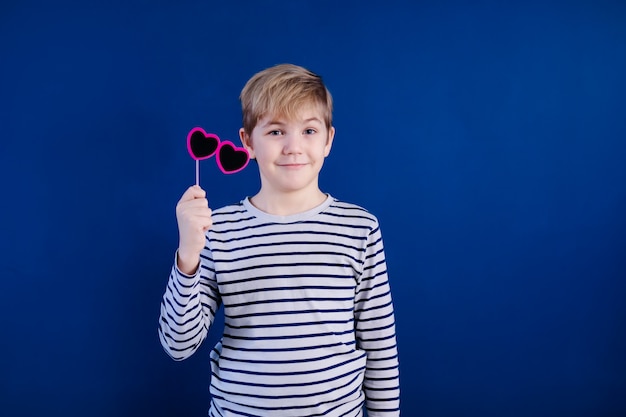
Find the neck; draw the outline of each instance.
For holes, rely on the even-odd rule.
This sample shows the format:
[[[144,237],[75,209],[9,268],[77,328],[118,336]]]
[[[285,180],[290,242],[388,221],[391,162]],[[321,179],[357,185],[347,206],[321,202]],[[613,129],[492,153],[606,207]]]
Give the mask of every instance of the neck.
[[[306,192],[300,191],[288,193],[282,193],[278,194],[270,193],[261,189],[257,194],[249,200],[255,207],[264,212],[273,215],[286,216],[301,213],[312,209],[323,203],[328,196],[318,189],[314,192]]]

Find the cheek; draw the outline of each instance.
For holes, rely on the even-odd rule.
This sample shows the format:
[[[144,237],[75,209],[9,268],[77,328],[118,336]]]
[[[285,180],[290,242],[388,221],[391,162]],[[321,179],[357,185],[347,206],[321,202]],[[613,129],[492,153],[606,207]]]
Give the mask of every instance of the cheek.
[[[271,159],[272,159],[272,149],[267,147],[268,146],[258,146],[254,148],[253,149],[253,153],[257,161],[267,161]]]

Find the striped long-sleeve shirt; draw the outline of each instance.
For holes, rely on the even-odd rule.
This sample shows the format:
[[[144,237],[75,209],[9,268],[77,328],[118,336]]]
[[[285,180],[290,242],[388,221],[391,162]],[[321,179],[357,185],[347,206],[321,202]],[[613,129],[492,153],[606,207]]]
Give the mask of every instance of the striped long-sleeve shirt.
[[[323,204],[309,211],[289,216],[273,216],[258,210],[246,199],[240,203],[215,210],[198,271],[194,276],[184,275],[173,265],[162,303],[159,331],[162,346],[173,359],[182,360],[193,354],[206,337],[217,310],[223,304],[225,321],[223,337],[211,352],[210,417],[237,416],[361,416],[364,402],[370,417],[399,415],[399,377],[394,315],[380,228],[376,217],[359,206],[341,202],[329,196]]]

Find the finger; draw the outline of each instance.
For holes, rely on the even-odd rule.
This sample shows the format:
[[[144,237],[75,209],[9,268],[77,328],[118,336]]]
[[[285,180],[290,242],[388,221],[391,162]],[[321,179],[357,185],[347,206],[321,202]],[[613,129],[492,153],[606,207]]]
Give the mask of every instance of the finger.
[[[206,236],[205,235],[208,230],[212,228],[212,222],[208,222],[206,223],[201,223],[196,225],[190,230],[186,233],[181,233],[180,235],[181,239],[189,244],[196,245],[200,245],[205,243]]]
[[[199,221],[190,226],[187,232],[181,233],[181,236],[187,236],[191,239],[195,241],[196,239],[204,241],[204,236],[200,237],[197,233],[201,233],[203,234],[212,227],[213,223],[210,221],[203,222]]]
[[[176,212],[180,214],[192,210],[211,210],[208,206],[208,201],[205,199],[195,199],[193,200],[183,201],[178,203],[176,207]]]
[[[193,213],[192,215],[194,219],[202,219],[202,221],[211,221],[212,223],[212,217],[210,213],[204,211],[200,211],[200,212]]]
[[[212,211],[205,207],[192,207],[190,208],[186,208],[177,213],[178,217],[182,220],[192,221],[197,218],[208,219],[212,219]]]
[[[196,185],[190,187],[185,191],[180,200],[180,202],[193,200],[195,199],[202,198],[206,198],[206,193],[203,189]]]
[[[204,223],[200,222],[201,223],[190,225],[182,230],[181,228],[179,235],[181,242],[185,242],[186,246],[196,246],[204,243],[206,238],[205,233],[212,227],[212,223],[208,222]]]
[[[212,222],[212,218],[209,213],[202,211],[197,212],[192,212],[184,213],[180,218],[180,224],[195,224],[199,222],[203,222],[204,223],[208,222]]]

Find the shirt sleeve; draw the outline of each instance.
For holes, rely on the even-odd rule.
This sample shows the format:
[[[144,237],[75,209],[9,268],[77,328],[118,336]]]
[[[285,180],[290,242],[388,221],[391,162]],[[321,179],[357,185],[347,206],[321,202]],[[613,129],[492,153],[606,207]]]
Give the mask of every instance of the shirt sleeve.
[[[381,232],[377,221],[374,228],[370,231],[365,249],[363,270],[358,280],[355,298],[355,316],[356,338],[359,348],[366,351],[367,357],[364,385],[367,412],[369,417],[388,417],[400,415],[399,363],[396,339],[394,314]]]
[[[172,268],[161,304],[158,332],[161,344],[164,349],[172,359],[179,361],[190,357],[199,347],[206,337],[215,315],[221,304],[221,299],[218,289],[212,257],[209,247],[205,247],[201,255],[200,266],[194,275],[186,275],[177,268],[177,254]]]

